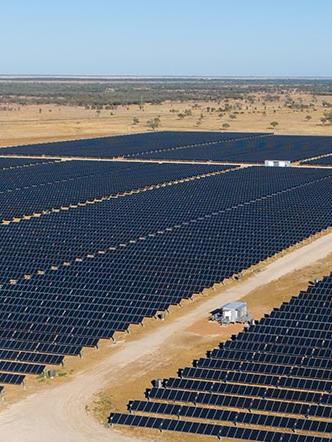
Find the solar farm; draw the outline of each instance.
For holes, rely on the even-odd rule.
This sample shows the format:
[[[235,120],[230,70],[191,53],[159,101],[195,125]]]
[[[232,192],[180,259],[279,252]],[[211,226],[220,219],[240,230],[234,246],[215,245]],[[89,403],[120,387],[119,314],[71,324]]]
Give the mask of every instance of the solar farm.
[[[67,356],[83,357],[86,349],[98,349],[101,340],[117,341],[118,336],[151,318],[158,318],[170,309],[218,284],[240,278],[244,272],[297,246],[330,232],[332,225],[332,137],[277,135],[269,133],[209,132],[154,132],[150,133],[0,148],[0,393],[27,385],[30,379],[65,365]],[[318,281],[230,339],[204,354],[189,367],[180,367],[178,376],[161,380],[146,392],[146,401],[128,398],[128,410],[110,413],[108,423],[113,428],[154,429],[162,432],[204,436],[210,438],[282,442],[316,442],[332,440],[332,275]],[[265,167],[265,160],[288,160],[291,167]]]

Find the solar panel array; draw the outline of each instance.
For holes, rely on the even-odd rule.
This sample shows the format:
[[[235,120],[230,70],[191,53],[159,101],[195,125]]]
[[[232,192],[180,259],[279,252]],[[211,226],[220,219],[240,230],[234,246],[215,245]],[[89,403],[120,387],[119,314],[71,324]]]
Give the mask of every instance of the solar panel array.
[[[89,139],[84,139],[72,141],[46,143],[11,147],[0,149],[0,154],[9,155],[24,155],[67,156],[74,156],[102,158],[107,158],[123,156],[130,154],[159,149],[175,148],[181,146],[189,146],[209,143],[238,138],[246,138],[262,135],[257,133],[247,134],[249,133],[231,132],[224,133],[216,132],[176,132],[165,131],[161,132],[147,133]]]
[[[99,339],[114,337],[114,332],[127,330],[131,324],[138,324],[186,298],[223,280],[305,238],[332,225],[332,171],[327,169],[288,169],[249,167],[156,188],[86,206],[74,208],[7,225],[0,225],[0,300],[1,306],[0,329],[0,384],[11,383],[20,384],[27,373],[40,374],[47,364],[60,364],[65,355],[78,355],[85,346],[96,346]]]
[[[268,135],[248,138],[227,140],[207,145],[179,148],[161,149],[149,152],[145,152],[131,155],[145,159],[162,159],[185,160],[216,161],[262,163],[267,159],[297,161],[325,154],[332,153],[332,137],[326,136],[305,136]]]
[[[117,157],[135,157],[145,159],[161,159],[229,162],[238,162],[261,163],[268,159],[298,161],[307,159],[321,155],[332,154],[332,136],[305,136],[275,135],[263,133],[209,132],[154,132],[156,133],[136,134],[132,135],[61,142],[45,143],[37,145],[18,146],[1,149],[0,153],[4,155],[21,155],[106,158]]]
[[[257,441],[321,442],[331,440],[332,434],[332,286],[332,274],[273,311],[256,324],[251,326],[210,352],[206,356],[194,362],[193,366],[181,369],[178,377],[163,380],[162,386],[156,385],[146,393],[148,401],[131,401],[128,406],[130,413],[113,413],[109,420],[111,424],[175,431],[179,432]]]
[[[217,257],[225,254],[224,268],[221,279],[271,255],[331,225],[332,221],[331,203],[328,199],[331,191],[332,170],[272,169],[253,167],[210,176],[204,178],[134,194],[123,198],[116,198],[85,206],[7,225],[0,225],[0,281],[4,282],[58,266],[113,248],[150,235],[159,235],[158,231],[176,232],[182,225],[181,234],[186,228],[191,232],[197,229],[198,253],[205,246],[207,255],[213,251]],[[204,226],[207,230],[207,237],[214,228],[216,237],[203,244]],[[197,258],[197,267],[204,265]],[[181,247],[179,242],[173,247]]]
[[[0,219],[8,220],[26,215],[30,215],[57,208],[65,207],[107,197],[120,193],[176,180],[218,172],[232,168],[232,166],[221,166],[186,164],[175,164],[171,167],[165,164],[89,161],[55,161],[41,164],[36,167],[25,167],[23,174],[21,168],[3,170],[0,174]]]

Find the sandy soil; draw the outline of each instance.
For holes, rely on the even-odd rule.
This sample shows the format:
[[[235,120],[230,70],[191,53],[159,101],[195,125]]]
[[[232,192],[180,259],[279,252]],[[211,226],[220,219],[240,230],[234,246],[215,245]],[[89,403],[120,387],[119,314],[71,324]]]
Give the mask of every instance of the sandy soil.
[[[158,130],[221,130],[224,123],[231,125],[228,130],[237,131],[272,131],[279,133],[327,134],[332,136],[332,125],[322,125],[320,119],[326,109],[322,105],[323,101],[332,102],[332,96],[314,97],[308,94],[290,94],[292,99],[303,104],[315,103],[315,107],[303,112],[285,107],[283,98],[278,102],[266,102],[264,95],[259,94],[255,95],[255,102],[251,104],[239,104],[243,107],[238,111],[235,119],[230,118],[231,112],[225,112],[221,118],[218,111],[211,112],[206,108],[216,108],[224,106],[224,101],[219,104],[205,101],[197,102],[166,102],[156,105],[145,104],[142,110],[137,105],[119,106],[114,111],[103,110],[99,113],[79,107],[47,105],[9,106],[12,110],[0,110],[0,121],[1,129],[0,146],[13,145],[38,142],[112,135],[148,131],[147,121],[159,115],[161,123]],[[192,115],[179,119],[178,114],[190,110]],[[273,121],[279,122],[277,128],[273,130],[269,124]],[[229,100],[229,105],[238,105],[239,101]],[[139,124],[133,125],[133,118],[139,118]],[[196,124],[202,115],[199,126]],[[312,120],[305,119],[309,115]]]
[[[133,437],[117,430],[104,428],[94,417],[92,411],[96,412],[95,407],[117,409],[123,404],[115,404],[105,391],[116,391],[126,378],[127,374],[136,373],[136,379],[140,378],[145,369],[151,381],[154,374],[160,374],[158,364],[169,370],[174,372],[175,366],[167,367],[168,362],[159,356],[168,354],[168,348],[176,347],[179,356],[179,348],[185,348],[197,335],[199,345],[194,346],[198,356],[227,337],[224,328],[220,334],[210,329],[205,332],[209,334],[201,337],[198,333],[210,311],[229,301],[245,297],[254,290],[261,289],[267,284],[293,272],[311,265],[332,252],[332,232],[303,247],[299,248],[275,261],[259,272],[203,299],[191,308],[182,308],[183,313],[159,323],[157,327],[150,330],[142,328],[142,332],[127,342],[121,341],[114,345],[114,351],[110,351],[104,358],[84,369],[75,376],[63,383],[31,395],[19,402],[9,405],[0,415],[0,427],[3,440],[14,442],[37,442],[41,441],[58,442],[61,431],[61,440],[68,442],[101,441],[121,441],[133,440]],[[182,366],[185,359],[189,363],[194,355],[184,353],[183,357],[176,359],[177,367]],[[271,296],[270,290],[262,290],[258,299],[264,304]],[[133,397],[137,398],[134,389],[127,398],[123,394],[122,403]],[[135,435],[134,440],[142,438]],[[258,310],[255,315],[261,314]],[[154,435],[152,440],[157,440]]]

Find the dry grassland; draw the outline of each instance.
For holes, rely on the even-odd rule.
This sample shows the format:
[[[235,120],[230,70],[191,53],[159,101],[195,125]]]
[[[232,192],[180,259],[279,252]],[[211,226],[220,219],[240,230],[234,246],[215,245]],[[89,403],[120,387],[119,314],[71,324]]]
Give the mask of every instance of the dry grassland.
[[[315,97],[311,95],[294,93],[291,97],[296,103],[308,104],[312,103],[315,105],[303,111],[287,108],[284,96],[278,102],[266,102],[264,94],[256,94],[254,103],[247,103],[232,99],[223,100],[219,103],[203,101],[197,102],[165,102],[161,104],[145,104],[141,110],[138,105],[120,106],[113,110],[105,110],[97,111],[80,107],[48,105],[28,105],[24,106],[14,105],[7,106],[12,110],[0,109],[0,125],[1,129],[0,146],[12,145],[69,139],[86,138],[148,131],[147,121],[160,116],[160,126],[158,130],[221,130],[223,124],[230,124],[229,131],[274,131],[269,124],[273,121],[278,121],[278,125],[274,132],[278,133],[315,134],[332,135],[332,125],[322,125],[320,120],[326,110],[322,105],[323,101],[332,103],[332,96]],[[218,109],[226,104],[233,107],[242,106],[237,111],[219,112]],[[181,118],[177,115],[187,112],[192,114]],[[133,124],[134,117],[139,120],[139,124]],[[308,115],[312,118],[307,120]]]

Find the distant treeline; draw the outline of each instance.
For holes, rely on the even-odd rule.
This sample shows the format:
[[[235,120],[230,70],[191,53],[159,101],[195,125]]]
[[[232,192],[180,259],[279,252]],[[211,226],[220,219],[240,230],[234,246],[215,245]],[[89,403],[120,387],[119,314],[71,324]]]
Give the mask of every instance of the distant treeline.
[[[242,99],[251,94],[259,92],[274,95],[284,94],[292,91],[307,92],[317,95],[332,95],[332,80],[323,80],[295,79],[291,80],[261,79],[240,80],[230,79],[115,79],[108,80],[104,79],[97,80],[85,79],[16,79],[4,80],[0,78],[0,103],[13,103],[22,105],[29,104],[45,104],[76,105],[86,107],[99,108],[105,106],[110,106],[131,104],[158,103],[168,100],[172,101],[207,100],[219,101],[226,98]]]

